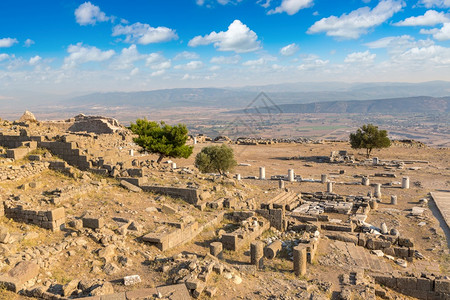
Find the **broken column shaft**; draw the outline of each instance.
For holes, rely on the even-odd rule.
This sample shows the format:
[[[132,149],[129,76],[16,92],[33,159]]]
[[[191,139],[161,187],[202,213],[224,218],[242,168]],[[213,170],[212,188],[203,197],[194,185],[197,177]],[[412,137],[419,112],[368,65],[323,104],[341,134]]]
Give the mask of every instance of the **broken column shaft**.
[[[255,241],[251,243],[250,248],[251,264],[256,266],[258,269],[262,269],[263,267],[264,247],[264,243],[260,241]]]
[[[282,248],[282,242],[278,240],[265,247],[264,252],[264,256],[269,259],[271,259],[275,258],[278,253]]]
[[[265,167],[260,167],[259,170],[259,179],[261,180],[265,180],[266,178],[265,171]]]
[[[307,254],[306,247],[303,245],[299,245],[293,248],[293,256],[294,272],[296,276],[303,276],[306,274]]]

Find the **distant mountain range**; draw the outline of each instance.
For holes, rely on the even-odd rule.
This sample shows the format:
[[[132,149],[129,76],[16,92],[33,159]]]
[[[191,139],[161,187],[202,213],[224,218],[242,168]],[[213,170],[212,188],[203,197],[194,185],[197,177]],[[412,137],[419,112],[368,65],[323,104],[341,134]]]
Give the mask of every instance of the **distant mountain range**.
[[[56,95],[37,93],[30,91],[0,91],[0,111],[5,114],[14,112],[16,114],[29,110],[37,113],[56,112],[83,112],[88,114],[111,109],[119,110],[123,108],[143,108],[152,110],[167,109],[176,109],[186,107],[202,107],[234,110],[245,109],[261,92],[265,92],[272,104],[283,105],[314,103],[307,106],[299,106],[295,109],[309,111],[326,110],[324,106],[318,106],[318,102],[327,102],[334,103],[332,107],[326,104],[329,111],[336,111],[351,110],[360,111],[365,109],[356,109],[356,104],[348,105],[350,100],[360,101],[364,100],[397,98],[396,102],[409,97],[428,96],[416,99],[430,99],[450,96],[450,82],[440,81],[419,83],[359,83],[325,82],[318,83],[306,82],[291,83],[257,86],[217,88],[180,88],[133,92],[116,92],[92,93],[85,95]],[[434,105],[420,104],[416,107],[402,107],[406,109],[423,109],[428,110]],[[449,104],[442,98],[436,107]],[[392,104],[400,109],[402,105]],[[286,106],[286,111],[294,107]],[[346,101],[345,104],[337,101]],[[437,100],[429,100],[433,103]],[[368,104],[360,104],[364,107]],[[366,108],[369,112],[372,108]]]
[[[230,109],[237,109],[244,108],[256,98],[260,92],[265,92],[272,102],[279,105],[286,104],[298,104],[329,101],[352,100],[364,100],[411,97],[417,96],[444,97],[450,95],[450,82],[438,81],[420,83],[355,83],[351,84],[336,82],[312,83],[294,83],[236,88],[182,88],[135,92],[121,92],[97,93],[80,96],[58,102],[67,107],[73,106],[77,107],[82,106],[90,107],[94,106],[109,107],[127,106],[138,107],[144,107],[156,109],[167,109],[181,107],[208,107]]]
[[[367,113],[393,114],[406,113],[450,113],[450,97],[433,97],[421,96],[419,97],[413,97],[355,101],[357,100],[345,101],[339,101],[317,102],[302,104],[291,104],[269,105],[260,102],[244,110],[229,111],[228,113],[317,113],[358,113],[362,114]]]

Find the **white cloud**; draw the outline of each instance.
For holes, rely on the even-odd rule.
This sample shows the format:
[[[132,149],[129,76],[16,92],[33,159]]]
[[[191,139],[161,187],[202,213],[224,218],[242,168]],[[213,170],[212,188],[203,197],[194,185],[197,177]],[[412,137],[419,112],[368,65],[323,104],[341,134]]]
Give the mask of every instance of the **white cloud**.
[[[174,58],[174,60],[178,60],[193,59],[198,59],[199,57],[200,56],[196,53],[194,52],[184,51],[182,52],[177,54]]]
[[[362,52],[355,52],[348,54],[346,58],[344,60],[345,63],[350,63],[367,64],[371,64],[373,63],[376,56],[376,54],[369,53],[371,52],[367,50],[368,51]]]
[[[241,59],[242,58],[238,55],[233,55],[235,56],[227,56],[229,57],[222,56],[212,57],[210,61],[210,63],[219,64],[238,64]]]
[[[139,68],[136,67],[130,71],[130,76],[133,76],[138,74],[139,72]]]
[[[420,0],[419,3],[420,4],[421,4],[428,8],[435,7],[450,7],[450,0]]]
[[[64,63],[63,68],[72,68],[79,64],[90,62],[99,62],[107,60],[111,58],[115,54],[115,50],[102,51],[96,47],[90,46],[83,46],[82,43],[78,43],[75,45],[69,45],[68,50],[69,56],[64,59]]]
[[[292,43],[280,49],[280,54],[284,56],[291,56],[293,55],[299,50],[299,46],[294,43]]]
[[[0,55],[0,62],[4,60],[11,58],[10,57],[8,54],[2,53]]]
[[[233,51],[239,53],[251,52],[260,49],[260,42],[258,41],[258,37],[256,33],[248,28],[248,27],[239,20],[235,20],[229,26],[227,31],[215,32],[211,32],[210,34],[203,36],[197,36],[190,40],[188,44],[189,46],[194,47],[202,45],[207,45],[212,44],[220,51]]]
[[[420,33],[425,34],[432,34],[434,39],[441,41],[448,40],[450,40],[450,23],[444,23],[442,28],[440,29],[436,29],[426,30],[422,29],[420,32]]]
[[[134,67],[134,62],[145,59],[147,55],[143,55],[138,52],[136,45],[132,44],[129,48],[123,48],[120,54],[111,65],[111,68],[114,69],[118,70],[129,69]]]
[[[402,21],[395,23],[394,24],[394,25],[399,26],[432,26],[438,24],[445,23],[450,21],[450,19],[448,15],[443,13],[444,12],[438,12],[434,10],[427,10],[424,15],[415,17],[410,17]]]
[[[221,69],[221,67],[216,65],[212,66],[208,69],[211,71],[216,71],[220,69]]]
[[[155,63],[159,63],[165,60],[164,56],[159,53],[153,53],[149,54],[146,60],[146,65],[150,65]]]
[[[232,4],[236,4],[243,1],[244,0],[196,0],[196,4],[200,6],[202,6],[206,3],[214,3],[216,2],[222,5]],[[210,7],[210,4],[206,5],[209,7]]]
[[[268,8],[270,5],[272,0],[258,0],[257,3],[258,4],[263,7],[266,8]]]
[[[99,7],[94,5],[90,2],[86,2],[82,4],[75,10],[75,12],[76,22],[81,25],[94,25],[98,22],[104,22],[109,20],[110,18],[106,16],[106,14],[105,13],[101,11]]]
[[[150,65],[150,68],[156,70],[168,69],[170,68],[172,64],[170,60],[167,60],[156,64]]]
[[[24,43],[24,47],[29,47],[34,44],[36,43],[34,41],[30,39],[26,39]]]
[[[154,77],[160,76],[166,73],[165,69],[160,69],[162,70],[155,71],[151,73],[151,76]]]
[[[403,53],[396,58],[398,63],[403,63],[403,65],[409,64],[413,64],[421,66],[423,64],[428,64],[432,63],[436,66],[444,65],[442,64],[449,65],[450,63],[450,48],[448,48],[436,45],[432,45],[427,47],[415,47],[408,50]]]
[[[370,29],[381,24],[393,16],[396,12],[400,11],[405,4],[402,0],[383,0],[378,3],[378,5],[372,9],[368,7],[362,7],[347,14],[342,14],[340,17],[332,16],[322,19],[316,22],[308,29],[307,33],[312,34],[323,32],[326,32],[326,35],[344,39],[355,39],[366,33]]]
[[[18,43],[18,40],[14,38],[3,38],[1,39],[0,40],[0,48],[6,48],[11,47],[15,44]]]
[[[318,57],[319,56],[313,55],[308,55],[307,57],[303,58],[304,63],[299,66],[298,67],[297,69],[301,71],[306,71],[310,70],[321,69],[327,65],[329,64],[329,60],[323,60]]]
[[[288,15],[292,15],[296,14],[299,10],[309,7],[313,5],[313,0],[282,0],[281,4],[280,6],[268,11],[268,14],[273,14],[286,12]]]
[[[192,61],[186,64],[181,65],[177,65],[174,67],[175,69],[192,70],[201,69],[199,68],[203,67],[203,63],[200,61]]]
[[[29,59],[29,61],[28,61],[30,65],[35,65],[40,61],[41,61],[42,58],[39,56],[37,55]]]
[[[263,58],[259,58],[261,59],[253,60],[249,60],[243,63],[242,65],[245,66],[253,66],[262,65],[266,63],[266,60]]]
[[[157,43],[170,41],[178,38],[175,30],[165,27],[151,27],[150,25],[137,22],[131,25],[116,25],[113,29],[112,36],[126,35],[125,42],[130,43],[136,43],[140,44],[147,45],[151,43]]]

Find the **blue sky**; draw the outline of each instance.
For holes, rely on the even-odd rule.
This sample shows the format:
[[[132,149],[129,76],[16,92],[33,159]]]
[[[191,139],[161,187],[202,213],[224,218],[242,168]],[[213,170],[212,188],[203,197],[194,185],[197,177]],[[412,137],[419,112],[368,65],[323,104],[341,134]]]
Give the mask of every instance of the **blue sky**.
[[[2,0],[0,4],[0,100],[2,96],[1,91],[22,89],[50,93],[85,93],[97,91],[132,91],[179,87],[224,87],[307,81],[384,82],[420,82],[434,80],[450,80],[450,0],[349,0],[341,1],[319,0],[132,0],[128,1],[106,0],[79,1],[71,0]]]

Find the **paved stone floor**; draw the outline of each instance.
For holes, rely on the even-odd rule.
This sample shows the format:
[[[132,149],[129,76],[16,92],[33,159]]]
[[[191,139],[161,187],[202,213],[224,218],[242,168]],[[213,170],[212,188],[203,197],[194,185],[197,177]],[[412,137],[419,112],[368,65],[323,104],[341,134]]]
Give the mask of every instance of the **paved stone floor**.
[[[432,196],[448,227],[450,230],[450,192],[432,192],[431,195]]]

